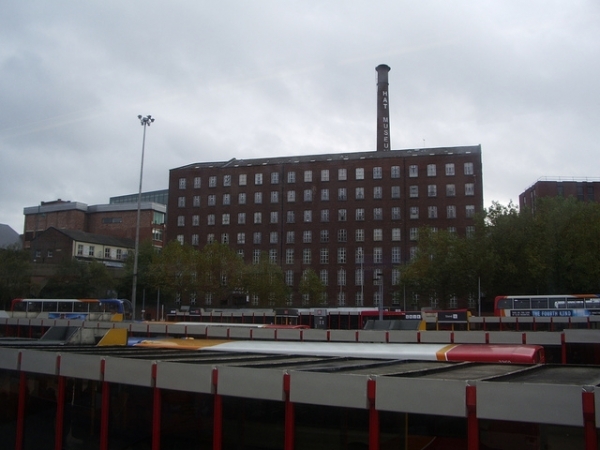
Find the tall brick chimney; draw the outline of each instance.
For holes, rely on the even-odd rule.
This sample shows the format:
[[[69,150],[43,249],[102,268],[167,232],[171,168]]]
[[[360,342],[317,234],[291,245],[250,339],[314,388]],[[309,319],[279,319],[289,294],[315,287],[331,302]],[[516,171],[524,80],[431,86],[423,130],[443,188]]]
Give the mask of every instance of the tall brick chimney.
[[[382,64],[376,67],[377,75],[377,151],[387,151],[391,150],[391,142],[389,124],[389,107],[388,84],[388,72],[391,70],[389,66]]]

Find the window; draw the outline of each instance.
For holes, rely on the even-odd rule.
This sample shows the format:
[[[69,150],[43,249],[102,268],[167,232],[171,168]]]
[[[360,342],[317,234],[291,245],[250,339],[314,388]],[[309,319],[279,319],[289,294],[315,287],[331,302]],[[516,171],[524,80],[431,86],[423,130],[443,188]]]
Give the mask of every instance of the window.
[[[208,198],[208,205],[211,206],[215,206],[216,204],[216,195],[209,195]]]
[[[327,230],[321,230],[320,233],[320,242],[325,243],[329,242],[329,231]]]
[[[329,251],[327,248],[324,248],[320,249],[320,263],[323,264],[328,264],[329,262]]]
[[[246,213],[238,213],[238,224],[240,224],[242,225],[246,223]]]
[[[258,224],[262,223],[262,213],[260,212],[255,212],[254,215],[254,224]]]
[[[207,243],[210,244],[215,242],[215,235],[213,233],[209,233],[207,236]],[[182,238],[183,240],[183,235]],[[183,243],[182,241],[181,243]]]
[[[237,233],[237,243],[240,244],[245,244],[245,233],[241,232],[239,233]]]
[[[410,219],[418,219],[419,217],[419,207],[410,207]]]
[[[231,175],[226,174],[223,178],[223,186],[227,187],[231,186]]]
[[[392,251],[391,253],[392,255],[391,260],[392,264],[400,264],[401,262],[401,248],[399,247],[392,247]]]
[[[326,269],[322,269],[320,272],[320,280],[324,286],[328,286],[328,272]]]
[[[345,264],[347,261],[347,255],[346,248],[345,248],[341,247],[343,248],[338,248],[337,255],[337,263],[340,264]]]
[[[295,202],[296,197],[295,196],[295,191],[293,190],[291,190],[287,192],[287,201],[288,203],[292,203]]]
[[[329,181],[329,171],[328,169],[325,169],[321,170],[321,181]]]
[[[83,256],[83,251],[84,247],[83,244],[78,244],[77,249],[77,255],[79,256]]]
[[[474,217],[475,211],[475,206],[473,205],[466,205],[465,208],[465,213],[467,218],[471,218]]]
[[[262,185],[263,183],[263,174],[261,173],[256,173],[254,179],[255,177],[255,185]]]
[[[228,206],[226,205],[230,205],[231,202],[231,198],[230,194],[223,194],[223,205]]]
[[[104,249],[104,258],[107,259],[111,259],[111,249],[107,247],[107,248]],[[50,257],[52,256],[52,252],[50,249],[48,252],[48,256]]]
[[[395,179],[400,178],[400,166],[392,166],[391,169],[391,178]]]
[[[373,229],[373,240],[376,241],[381,241],[383,240],[383,236],[382,229]]]
[[[373,263],[376,264],[381,264],[383,261],[383,252],[381,247],[374,247],[373,250]]]
[[[270,232],[270,235],[269,240],[270,244],[277,244],[278,242],[278,233],[276,232]]]
[[[437,206],[429,206],[428,209],[428,218],[431,219],[435,219],[438,217],[437,214]]]
[[[355,262],[356,264],[360,264],[364,263],[364,252],[362,247],[357,247],[355,251]]]
[[[373,220],[383,220],[382,208],[374,208],[373,211]]]
[[[215,225],[216,221],[215,220],[215,216],[214,214],[211,214],[207,215],[207,225]]]
[[[409,194],[410,198],[418,198],[418,186],[414,185],[413,185],[409,187]]]
[[[278,223],[278,212],[276,211],[272,211],[274,212],[270,212],[270,223]]]
[[[291,171],[287,173],[287,183],[295,183],[296,180],[295,173],[294,171]]]
[[[179,189],[186,189],[186,179],[184,178],[179,178]]]
[[[428,197],[436,197],[437,195],[437,185],[428,185]]]
[[[364,188],[362,187],[356,187],[355,190],[355,199],[358,200],[363,200],[364,198]]]
[[[456,233],[456,227],[448,227],[448,229],[447,229],[449,233],[454,234]]]
[[[475,235],[475,227],[473,226],[467,226],[466,229],[466,237],[469,238],[474,237]]]
[[[261,232],[254,232],[253,235],[253,244],[261,244],[262,239],[262,235]]]
[[[181,196],[179,197],[178,198],[178,207],[185,207],[185,197]]]
[[[278,191],[271,191],[270,195],[270,199],[271,203],[278,203]]]
[[[446,176],[454,176],[455,174],[455,168],[454,163],[447,163],[445,166],[445,172]]]
[[[271,172],[270,176],[271,184],[278,184],[279,182],[279,173],[277,172]]]
[[[427,167],[427,176],[430,177],[435,177],[436,175],[436,165],[434,164],[428,164]]]
[[[321,192],[321,201],[328,201],[329,199],[329,189],[322,189]]]
[[[310,170],[305,170],[304,173],[304,182],[312,182],[312,171]]]
[[[392,207],[391,210],[391,216],[392,220],[400,220],[401,218],[401,216],[400,207]]]
[[[295,223],[295,212],[293,211],[287,211],[287,218],[286,216],[287,223]]]
[[[365,219],[365,212],[364,208],[357,208],[355,212],[355,220],[358,221],[364,221]]]
[[[217,186],[217,177],[215,176],[210,176],[209,179],[209,188],[213,188]]]
[[[409,237],[410,241],[417,241],[418,239],[418,228],[410,228],[409,231]]]
[[[338,212],[338,221],[343,222],[345,222],[347,219],[347,210],[345,209],[339,209]]]
[[[178,216],[177,220],[177,224],[180,228],[181,227],[185,226],[185,216]]]
[[[338,180],[341,181],[345,181],[347,178],[347,170],[344,168],[339,168],[338,171]]]
[[[240,174],[238,178],[238,182],[239,186],[243,186],[247,185],[247,175],[245,174]]]
[[[338,242],[347,242],[347,230],[345,229],[339,229],[338,232]]]
[[[355,179],[358,180],[363,180],[364,178],[364,168],[356,168],[355,171]]]
[[[221,243],[224,244],[229,244],[229,234],[227,233],[222,233],[221,238]]]
[[[455,195],[455,185],[453,184],[447,184],[446,187],[446,196],[449,197],[454,197]]]
[[[289,244],[293,244],[295,240],[295,232],[293,231],[287,231],[286,236],[286,243]]]
[[[378,186],[377,186],[373,188],[373,198],[376,199],[381,199],[382,197],[382,187]]]
[[[254,249],[253,252],[252,260],[252,264],[256,265],[259,264],[260,260],[260,250],[256,249]]]
[[[400,186],[392,186],[391,189],[391,198],[394,199],[399,199],[400,197]]]
[[[307,223],[312,222],[312,211],[310,210],[305,210],[304,213],[304,222]]]
[[[238,203],[241,205],[246,204],[246,194],[244,193],[239,193],[238,196]]]
[[[466,183],[465,186],[465,196],[472,196],[475,194],[474,189],[474,184],[472,183]]]
[[[201,188],[201,177],[194,177],[194,188],[197,189]]]
[[[456,207],[452,205],[448,205],[447,208],[447,217],[448,219],[452,219],[456,218]]]
[[[346,270],[342,268],[340,268],[337,272],[337,285],[340,286],[345,286],[346,284]],[[339,295],[338,294],[338,299],[344,298],[343,296]]]
[[[364,242],[365,236],[365,234],[364,229],[356,229],[355,232],[355,241],[358,242]]]
[[[329,210],[327,209],[321,210],[321,214],[320,212],[321,218],[321,222],[329,222]]]
[[[269,252],[269,262],[273,264],[277,264],[277,250],[275,249],[270,249]]]
[[[230,223],[230,215],[229,213],[226,213],[222,214],[222,224],[225,225],[229,225]]]
[[[416,165],[410,165],[409,168],[409,177],[418,177],[418,166]]]
[[[473,163],[471,162],[467,162],[465,163],[464,164],[464,175],[472,175],[474,174]]]
[[[201,205],[201,197],[199,196],[193,196],[193,207],[200,207]]]
[[[382,179],[382,167],[374,167],[373,170],[373,179]]]
[[[254,203],[257,204],[262,204],[262,192],[255,192],[254,197]]]
[[[364,282],[364,271],[359,268],[355,270],[355,285],[358,286],[362,286]]]
[[[338,200],[344,201],[347,200],[347,192],[346,188],[338,188]]]
[[[311,264],[312,260],[311,256],[311,252],[310,249],[303,249],[303,264]]]
[[[305,190],[304,191],[304,200],[305,202],[309,202],[312,201],[312,193],[313,193],[312,189],[307,189]]]
[[[392,228],[392,241],[400,241],[401,239],[401,229],[399,228]]]
[[[303,243],[312,243],[312,231],[308,230],[307,230],[303,232]]]

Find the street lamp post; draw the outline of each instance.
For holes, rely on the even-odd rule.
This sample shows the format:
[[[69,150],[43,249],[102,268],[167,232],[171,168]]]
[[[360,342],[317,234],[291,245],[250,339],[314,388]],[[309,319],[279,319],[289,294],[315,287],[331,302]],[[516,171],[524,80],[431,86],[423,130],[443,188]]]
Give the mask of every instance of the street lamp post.
[[[152,125],[150,124],[156,120],[149,115],[144,117],[141,115],[137,115],[143,128],[143,135],[142,150],[140,171],[137,210],[136,232],[134,256],[133,278],[132,287],[132,320],[135,320],[136,316],[136,297],[138,269],[139,243],[140,226],[141,206],[142,185],[144,157],[145,147],[146,127]]]

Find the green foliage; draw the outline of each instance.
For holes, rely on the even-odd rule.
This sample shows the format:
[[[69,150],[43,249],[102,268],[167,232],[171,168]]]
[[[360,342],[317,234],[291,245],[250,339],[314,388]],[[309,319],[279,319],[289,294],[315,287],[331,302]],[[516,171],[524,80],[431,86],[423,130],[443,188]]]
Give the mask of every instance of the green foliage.
[[[318,306],[321,301],[322,295],[326,290],[325,286],[315,271],[311,269],[304,270],[299,287],[299,292],[303,295],[308,295],[308,305],[302,305],[305,306]]]
[[[112,296],[112,292],[114,288],[114,281],[106,268],[102,263],[94,261],[90,262],[85,262],[72,259],[63,262],[59,265],[54,275],[49,278],[47,283],[42,289],[40,293],[40,298],[103,298]]]
[[[258,297],[258,307],[273,307],[285,305],[285,301],[286,297],[289,293],[289,288],[285,283],[283,270],[276,264],[271,262],[267,254],[263,252],[260,256],[258,263],[249,265],[245,268],[244,286],[249,295]]]
[[[0,250],[0,309],[9,310],[11,299],[22,297],[26,297],[29,295],[31,286],[31,266],[29,252],[15,247],[2,248]]]

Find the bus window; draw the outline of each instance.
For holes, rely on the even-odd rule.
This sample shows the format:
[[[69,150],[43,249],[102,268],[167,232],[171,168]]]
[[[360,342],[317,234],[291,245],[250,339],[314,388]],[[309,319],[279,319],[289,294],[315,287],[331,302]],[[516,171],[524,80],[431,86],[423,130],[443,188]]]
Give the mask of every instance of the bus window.
[[[72,307],[73,309],[72,302],[68,302],[60,301],[62,302],[58,302],[58,310],[63,313],[66,312],[72,312]]]
[[[89,303],[87,302],[74,302],[73,304],[73,308],[74,312],[85,313],[89,312]]]
[[[531,301],[531,308],[534,309],[548,309],[548,299],[546,298],[532,298]]]
[[[557,298],[555,299],[554,300],[554,308],[566,308],[567,306],[567,302],[565,298]]]
[[[529,297],[525,299],[514,299],[514,309],[531,309],[530,301]]]
[[[585,300],[585,304],[587,309],[599,308],[600,306],[600,299],[593,298],[589,298]]]
[[[28,302],[27,311],[30,312],[40,312],[41,310],[42,303],[40,302]]]
[[[500,309],[513,309],[513,303],[512,299],[502,299],[498,301],[497,308]]]
[[[99,302],[90,302],[92,303],[88,303],[90,313],[91,312],[103,312],[103,307],[101,303]]]
[[[42,310],[46,312],[56,312],[57,310],[57,302],[45,301],[44,301],[42,306]]]
[[[14,301],[12,305],[12,310],[15,311],[26,311],[27,309],[27,302],[19,301]]]
[[[584,303],[583,300],[579,299],[574,299],[572,300],[568,300],[567,305],[568,303],[568,308],[577,308],[581,309],[584,307]]]

